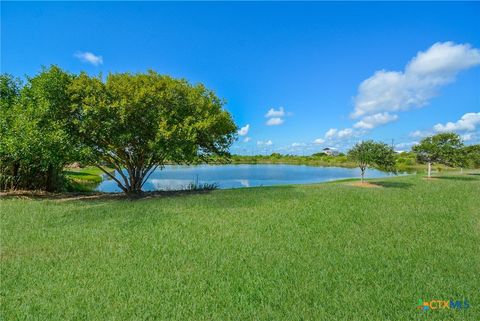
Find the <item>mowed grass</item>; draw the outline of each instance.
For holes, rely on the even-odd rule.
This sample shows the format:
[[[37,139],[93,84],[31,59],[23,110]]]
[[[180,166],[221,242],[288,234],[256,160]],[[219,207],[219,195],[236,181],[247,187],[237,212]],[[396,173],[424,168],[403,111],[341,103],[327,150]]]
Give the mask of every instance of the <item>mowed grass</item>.
[[[219,191],[209,193],[139,200],[69,200],[1,199],[1,317],[5,320],[400,320],[423,319],[479,320],[480,314],[480,175],[461,175],[428,181],[416,176],[372,180],[384,188],[365,188],[350,186],[348,182],[302,186],[269,187]],[[471,308],[461,311],[450,310],[424,312],[416,309],[418,300],[468,300]]]
[[[89,166],[91,167],[87,167],[78,169],[77,168],[67,169],[65,172],[66,176],[71,179],[80,181],[96,183],[100,183],[102,180],[102,176],[100,176],[104,173],[98,168]]]

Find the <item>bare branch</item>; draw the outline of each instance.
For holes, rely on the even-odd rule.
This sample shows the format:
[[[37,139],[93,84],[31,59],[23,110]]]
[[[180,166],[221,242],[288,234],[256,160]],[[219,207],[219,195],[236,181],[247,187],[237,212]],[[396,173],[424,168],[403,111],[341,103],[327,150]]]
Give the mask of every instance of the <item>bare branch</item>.
[[[96,167],[97,167],[101,170],[108,176],[114,180],[122,190],[123,192],[127,192],[127,189],[116,177],[106,170],[101,166],[97,164]]]
[[[143,180],[140,187],[142,188],[145,183],[153,172],[158,168],[158,165],[154,165],[156,166],[152,166],[154,167],[150,169],[152,169],[148,175],[144,178],[143,179]]]

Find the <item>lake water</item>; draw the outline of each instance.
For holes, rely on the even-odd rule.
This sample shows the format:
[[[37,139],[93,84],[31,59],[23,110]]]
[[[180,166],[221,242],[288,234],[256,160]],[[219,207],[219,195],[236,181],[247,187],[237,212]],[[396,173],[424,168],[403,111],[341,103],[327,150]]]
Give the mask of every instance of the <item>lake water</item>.
[[[188,166],[167,166],[162,170],[157,169],[148,179],[143,188],[144,191],[167,190],[177,190],[186,188],[189,184],[194,183],[202,184],[207,183],[211,184],[215,183],[222,189],[262,186],[268,186],[286,184],[306,184],[323,182],[349,178],[355,178],[360,177],[360,170],[356,168],[326,167],[299,165],[265,164],[251,164],[247,165],[210,165]],[[97,188],[98,191],[107,192],[121,192],[115,181],[104,176],[104,180]],[[368,169],[366,175],[369,178],[376,178],[389,176],[389,174],[373,169]],[[122,181],[119,174],[115,175]]]

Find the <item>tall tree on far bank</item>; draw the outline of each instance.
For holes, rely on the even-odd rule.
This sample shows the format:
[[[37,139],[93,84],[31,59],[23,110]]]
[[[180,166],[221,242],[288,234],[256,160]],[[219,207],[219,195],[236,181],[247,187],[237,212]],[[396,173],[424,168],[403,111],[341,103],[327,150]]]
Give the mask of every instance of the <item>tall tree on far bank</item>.
[[[415,153],[419,162],[427,165],[427,175],[429,179],[431,176],[431,167],[433,163],[442,164],[448,166],[454,166],[459,165],[464,161],[462,150],[463,152],[463,143],[459,135],[455,133],[442,133],[424,138],[418,145],[415,145],[412,149]]]
[[[379,142],[375,142],[370,140],[355,144],[353,148],[348,151],[347,157],[358,165],[361,171],[361,182],[363,182],[366,170],[372,166],[387,172],[396,173],[395,162],[395,154],[392,148],[386,144]]]
[[[72,100],[72,110],[75,114],[74,127],[78,129],[77,134],[81,143],[90,148],[92,161],[113,180],[126,193],[140,193],[145,182],[150,174],[158,167],[163,167],[166,162],[175,163],[190,163],[200,158],[206,159],[212,155],[226,155],[235,138],[236,127],[229,113],[223,109],[224,102],[202,85],[191,85],[187,81],[175,79],[150,71],[144,74],[132,74],[128,73],[110,74],[105,81],[98,77],[91,77],[83,73],[74,80],[69,90]],[[115,168],[119,176],[108,171],[104,165]]]

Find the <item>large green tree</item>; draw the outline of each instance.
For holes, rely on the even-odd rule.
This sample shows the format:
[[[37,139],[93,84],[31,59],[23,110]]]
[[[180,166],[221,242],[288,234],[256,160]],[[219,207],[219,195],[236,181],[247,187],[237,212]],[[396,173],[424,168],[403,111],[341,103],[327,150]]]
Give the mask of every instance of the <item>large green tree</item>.
[[[366,170],[370,167],[374,167],[387,172],[396,172],[395,163],[395,154],[392,148],[386,144],[380,142],[376,142],[371,140],[367,140],[356,144],[353,148],[348,151],[347,157],[358,165],[361,171],[361,180],[363,183]]]
[[[39,189],[51,191],[63,189],[63,169],[64,165],[76,158],[76,145],[72,137],[70,102],[67,90],[74,76],[55,66],[48,68],[43,68],[37,75],[27,78],[25,86],[21,88],[12,85],[12,81],[7,75],[2,76],[2,136],[0,146],[0,153],[2,160],[2,173],[5,177],[9,177],[12,184],[9,188]],[[4,88],[10,95],[3,95]],[[15,97],[14,92],[19,92]]]
[[[448,166],[455,166],[463,164],[464,159],[463,154],[463,143],[459,135],[455,133],[442,133],[424,138],[419,144],[415,145],[412,149],[417,154],[417,160],[421,163],[427,163],[427,175],[429,179],[431,176],[431,165],[434,163],[442,164]]]
[[[19,80],[8,74],[2,74],[0,77],[0,190],[5,189],[13,189],[17,184],[16,179],[18,171],[18,163],[15,151],[15,138],[12,132],[15,114],[14,107],[18,102],[20,95],[21,84]]]
[[[91,160],[127,193],[139,193],[148,177],[157,167],[163,167],[167,162],[176,163],[191,163],[201,158],[206,159],[212,155],[227,155],[229,147],[235,138],[236,127],[230,114],[223,108],[224,102],[202,85],[191,85],[187,81],[172,78],[150,71],[146,73],[133,74],[129,73],[109,74],[104,82],[101,77],[91,77],[84,73],[80,74],[73,82],[69,90],[72,101],[72,111],[75,115],[74,126],[81,143],[89,147]],[[108,170],[105,165],[115,168],[118,176]]]

